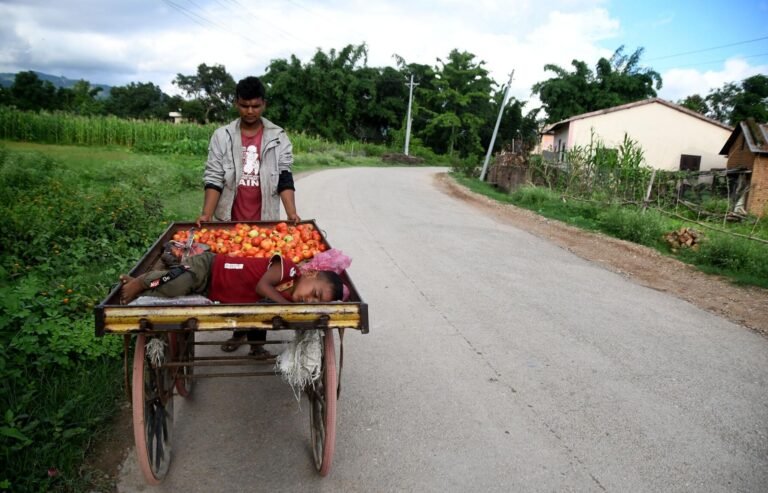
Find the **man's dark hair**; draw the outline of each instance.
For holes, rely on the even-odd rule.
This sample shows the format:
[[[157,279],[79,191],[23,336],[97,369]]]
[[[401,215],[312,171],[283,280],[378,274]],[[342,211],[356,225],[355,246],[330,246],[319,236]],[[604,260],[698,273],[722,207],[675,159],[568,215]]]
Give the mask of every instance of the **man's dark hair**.
[[[339,275],[332,271],[318,271],[318,278],[327,282],[331,285],[333,294],[332,301],[341,301],[343,298],[343,281]]]
[[[239,81],[236,86],[235,97],[237,99],[250,100],[260,98],[265,100],[266,92],[265,87],[258,77],[250,76]]]

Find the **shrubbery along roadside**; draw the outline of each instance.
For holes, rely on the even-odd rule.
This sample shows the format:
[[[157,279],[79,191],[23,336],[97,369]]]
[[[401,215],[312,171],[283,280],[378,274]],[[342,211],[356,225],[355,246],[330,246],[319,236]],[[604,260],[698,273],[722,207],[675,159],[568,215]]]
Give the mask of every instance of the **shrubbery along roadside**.
[[[108,186],[83,181],[74,171],[65,169],[43,155],[15,153],[0,149],[0,214],[3,218],[0,260],[0,407],[3,411],[0,426],[0,490],[20,491],[77,490],[78,468],[95,429],[113,414],[122,395],[122,346],[119,338],[95,338],[92,310],[123,271],[131,267],[163,229],[159,187],[148,184],[141,176],[125,176]]]

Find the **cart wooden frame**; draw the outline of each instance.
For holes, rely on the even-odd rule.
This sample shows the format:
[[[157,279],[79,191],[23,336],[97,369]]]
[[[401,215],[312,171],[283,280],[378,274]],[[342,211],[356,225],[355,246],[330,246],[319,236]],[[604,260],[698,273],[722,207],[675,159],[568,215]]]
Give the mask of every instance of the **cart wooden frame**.
[[[315,465],[322,477],[330,472],[335,447],[336,427],[336,407],[341,387],[340,379],[343,362],[343,335],[346,328],[368,333],[368,310],[348,275],[344,272],[342,276],[350,291],[348,301],[331,303],[175,305],[120,305],[119,300],[119,286],[115,286],[105,299],[94,309],[97,335],[123,335],[126,391],[132,403],[134,435],[139,465],[146,481],[151,484],[159,484],[169,470],[173,438],[173,403],[175,395],[187,397],[192,393],[194,381],[201,378],[274,376],[274,358],[264,359],[243,355],[195,356],[195,346],[222,343],[195,341],[196,332],[244,330],[256,329],[273,331],[296,330],[316,330],[321,332],[322,346],[322,373],[314,385],[304,389],[309,401],[311,442]],[[161,267],[160,258],[163,247],[176,233],[194,227],[194,223],[172,223],[130,272],[133,277]],[[253,371],[203,373],[204,368],[213,366],[254,367]],[[247,222],[250,226],[273,227],[277,222]],[[236,223],[208,223],[202,227],[229,227]],[[284,340],[270,340],[262,344],[278,344],[288,342]],[[301,222],[321,231],[312,220]],[[131,339],[135,337],[132,362],[130,357]],[[338,333],[339,356],[337,360],[335,338]],[[330,247],[324,235],[322,240]]]

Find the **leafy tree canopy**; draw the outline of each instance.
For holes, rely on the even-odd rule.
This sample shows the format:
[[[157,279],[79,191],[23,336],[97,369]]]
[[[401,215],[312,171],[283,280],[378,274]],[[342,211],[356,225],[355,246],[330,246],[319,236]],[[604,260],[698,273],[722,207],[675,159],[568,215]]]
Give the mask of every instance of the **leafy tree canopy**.
[[[706,116],[709,112],[709,108],[705,99],[698,94],[694,94],[685,98],[682,100],[678,101],[678,104],[684,107]]]
[[[35,111],[44,110],[53,110],[60,109],[60,104],[56,96],[56,87],[49,81],[44,81],[39,78],[37,74],[31,71],[17,73],[14,82],[11,86],[9,91],[10,95],[10,103],[22,110],[31,110]]]
[[[204,109],[204,121],[207,123],[211,121],[221,121],[225,119],[234,102],[235,81],[222,64],[209,66],[203,63],[199,65],[195,75],[188,75],[178,74],[173,83],[183,90],[188,97],[198,100]]]
[[[609,59],[602,58],[597,62],[594,72],[584,61],[572,60],[573,72],[556,65],[550,64],[545,65],[545,70],[555,73],[555,77],[533,84],[533,93],[538,95],[547,114],[547,122],[552,123],[583,113],[611,107],[657,96],[656,90],[662,87],[661,77],[657,71],[639,66],[643,48],[639,48],[629,55],[624,54],[624,47],[620,46]]]
[[[745,79],[740,82],[730,82],[725,84],[720,88],[714,89],[705,97],[695,94],[687,97],[678,103],[686,107],[709,117],[730,125],[735,125],[748,118],[753,118],[759,122],[768,122],[768,76],[758,74]]]
[[[178,109],[168,105],[170,99],[160,88],[152,83],[143,83],[139,82],[126,85],[113,87],[110,92],[110,96],[105,102],[105,111],[109,114],[124,118],[149,119],[161,119],[169,117],[167,112]]]

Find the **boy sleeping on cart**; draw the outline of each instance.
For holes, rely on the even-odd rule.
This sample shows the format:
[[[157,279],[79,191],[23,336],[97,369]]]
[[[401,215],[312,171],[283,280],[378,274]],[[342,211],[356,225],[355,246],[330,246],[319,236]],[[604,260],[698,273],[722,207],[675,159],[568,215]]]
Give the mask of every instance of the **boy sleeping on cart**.
[[[341,278],[336,272],[328,270],[306,270],[302,273],[290,259],[277,255],[267,258],[244,257],[240,258],[206,252],[186,258],[183,262],[164,261],[165,265],[174,264],[167,270],[150,271],[137,277],[121,276],[120,304],[128,304],[140,295],[170,298],[191,295],[202,295],[214,302],[227,303],[258,303],[266,300],[278,303],[301,302],[310,303],[340,301],[344,296],[344,286]],[[260,345],[253,345],[250,355],[268,357],[269,353]]]

